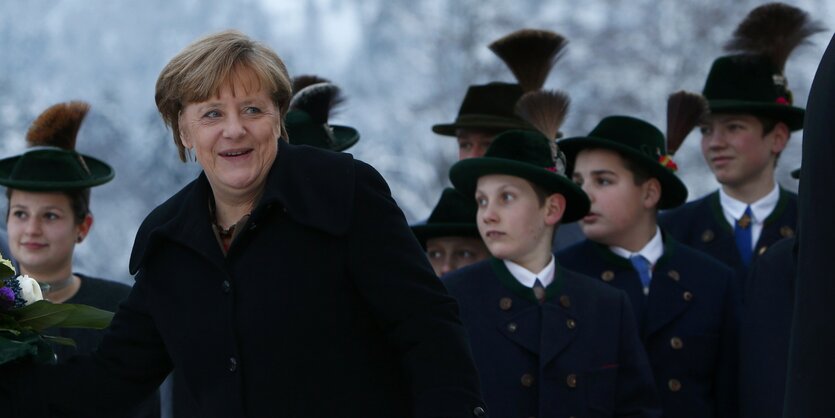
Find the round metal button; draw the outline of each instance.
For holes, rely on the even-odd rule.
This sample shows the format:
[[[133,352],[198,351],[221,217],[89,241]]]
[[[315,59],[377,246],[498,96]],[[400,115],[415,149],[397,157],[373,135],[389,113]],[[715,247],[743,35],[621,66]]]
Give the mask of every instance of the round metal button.
[[[615,276],[614,272],[610,270],[605,270],[607,271],[602,272],[601,277],[604,281],[609,282],[613,280]]]
[[[711,230],[707,230],[702,233],[701,238],[702,242],[706,243],[711,242],[714,238],[715,236],[713,231]]]
[[[764,247],[760,247],[757,253],[761,256],[762,255],[765,253],[768,247],[766,246],[762,246]]]
[[[569,296],[565,295],[561,295],[559,299],[559,301],[560,305],[564,308],[570,308],[571,304],[571,302]]]
[[[678,337],[675,337],[671,338],[670,343],[671,347],[675,350],[679,350],[683,348],[683,341]]]
[[[501,310],[506,311],[511,309],[513,303],[511,298],[507,297],[502,297],[499,302],[499,306]]]
[[[568,319],[566,322],[566,324],[567,328],[571,329],[575,329],[576,327],[576,321],[572,319]]]
[[[223,293],[229,293],[231,289],[231,284],[228,280],[224,280],[222,283],[222,289]]]
[[[479,407],[474,408],[473,413],[474,416],[477,417],[484,417],[486,416],[486,412],[484,408],[479,406]]]
[[[569,374],[566,379],[566,383],[568,387],[572,388],[576,388],[577,384],[577,376],[574,374]]]
[[[668,387],[671,392],[678,392],[681,390],[682,386],[681,382],[679,380],[675,379],[670,379],[668,382]]]
[[[795,235],[794,231],[791,227],[787,226],[782,226],[779,231],[782,237],[789,238],[789,237],[793,237]]]
[[[514,332],[516,331],[518,326],[517,325],[515,322],[512,322],[507,325],[507,330],[510,332]]]
[[[228,365],[228,370],[231,372],[235,372],[237,369],[237,361],[235,357],[230,357]]]
[[[693,299],[693,295],[691,292],[687,291],[686,290],[683,294],[683,299],[686,301],[690,301]]]
[[[521,382],[522,386],[528,388],[532,386],[533,386],[534,380],[533,376],[530,374],[526,373],[521,376]]]

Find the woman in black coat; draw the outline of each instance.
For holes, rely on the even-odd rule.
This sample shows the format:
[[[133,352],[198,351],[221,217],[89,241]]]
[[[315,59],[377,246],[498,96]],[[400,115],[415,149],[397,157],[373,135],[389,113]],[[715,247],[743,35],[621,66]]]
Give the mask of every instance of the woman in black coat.
[[[184,379],[199,417],[459,417],[486,416],[467,340],[457,314],[457,307],[437,280],[381,176],[373,168],[346,155],[286,144],[282,120],[291,92],[285,66],[274,52],[237,32],[226,31],[198,40],[172,59],[157,80],[156,101],[163,118],[172,129],[181,158],[194,154],[204,173],[147,216],[137,235],[130,265],[137,281],[127,301],[122,305],[97,353],[67,365],[21,370],[21,388],[38,388],[39,395],[22,389],[13,404],[39,407],[26,413],[54,416],[114,416],[155,388],[174,367]],[[84,383],[66,387],[67,380],[81,377]],[[39,401],[26,401],[25,395],[38,396]]]

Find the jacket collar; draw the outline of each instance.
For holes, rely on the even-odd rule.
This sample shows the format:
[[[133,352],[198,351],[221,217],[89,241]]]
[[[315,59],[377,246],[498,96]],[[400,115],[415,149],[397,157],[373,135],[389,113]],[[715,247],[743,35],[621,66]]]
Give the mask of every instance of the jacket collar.
[[[277,157],[267,177],[264,191],[260,201],[252,212],[249,223],[257,223],[269,210],[280,209],[295,222],[332,235],[342,235],[348,232],[353,214],[354,186],[354,165],[349,154],[328,152],[305,146],[294,146],[280,139]],[[196,251],[206,258],[222,265],[224,257],[212,232],[207,203],[211,193],[211,188],[205,175],[202,171],[199,177],[153,211],[146,219],[138,231],[130,263],[130,271],[134,275],[157,240],[170,239]]]

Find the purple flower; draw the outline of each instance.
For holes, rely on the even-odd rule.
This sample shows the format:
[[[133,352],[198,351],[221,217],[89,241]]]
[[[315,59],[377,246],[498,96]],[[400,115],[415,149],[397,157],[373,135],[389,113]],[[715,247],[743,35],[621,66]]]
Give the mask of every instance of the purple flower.
[[[15,306],[15,300],[16,296],[14,291],[11,288],[3,286],[5,287],[0,288],[0,309],[7,310]]]

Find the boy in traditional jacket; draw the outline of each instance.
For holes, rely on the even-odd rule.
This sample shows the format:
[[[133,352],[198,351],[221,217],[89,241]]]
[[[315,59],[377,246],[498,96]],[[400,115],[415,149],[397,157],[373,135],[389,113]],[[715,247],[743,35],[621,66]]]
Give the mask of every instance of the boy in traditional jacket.
[[[567,157],[568,170],[574,180],[589,196],[592,208],[580,223],[588,239],[557,254],[558,262],[567,268],[592,277],[624,291],[629,295],[653,372],[666,417],[737,417],[736,375],[737,365],[737,305],[732,291],[733,271],[714,259],[677,242],[656,225],[656,211],[681,205],[686,200],[687,190],[671,169],[674,165],[665,150],[664,136],[656,127],[642,120],[624,116],[612,116],[604,119],[585,137],[568,138],[559,143]]]
[[[774,177],[778,157],[785,148],[792,132],[803,128],[804,109],[793,106],[793,99],[784,72],[785,63],[792,50],[811,34],[820,30],[801,9],[779,3],[772,3],[755,8],[740,25],[725,48],[735,54],[721,57],[714,61],[702,93],[708,99],[711,115],[702,127],[701,149],[706,161],[721,187],[718,191],[662,215],[659,222],[669,234],[681,242],[711,255],[736,270],[739,290],[743,289],[751,265],[769,246],[781,239],[795,235],[797,215],[797,196],[779,187]]]
[[[564,175],[564,160],[555,145],[556,129],[551,123],[546,135],[530,131],[509,131],[498,136],[483,157],[458,162],[451,168],[450,177],[456,188],[477,199],[477,228],[494,258],[458,270],[445,276],[444,282],[449,292],[459,303],[461,318],[469,334],[473,353],[480,375],[484,398],[493,417],[526,417],[615,416],[648,417],[661,416],[650,368],[639,338],[631,306],[624,292],[568,270],[556,263],[552,253],[552,236],[560,222],[580,219],[588,212],[589,202],[585,194]]]

